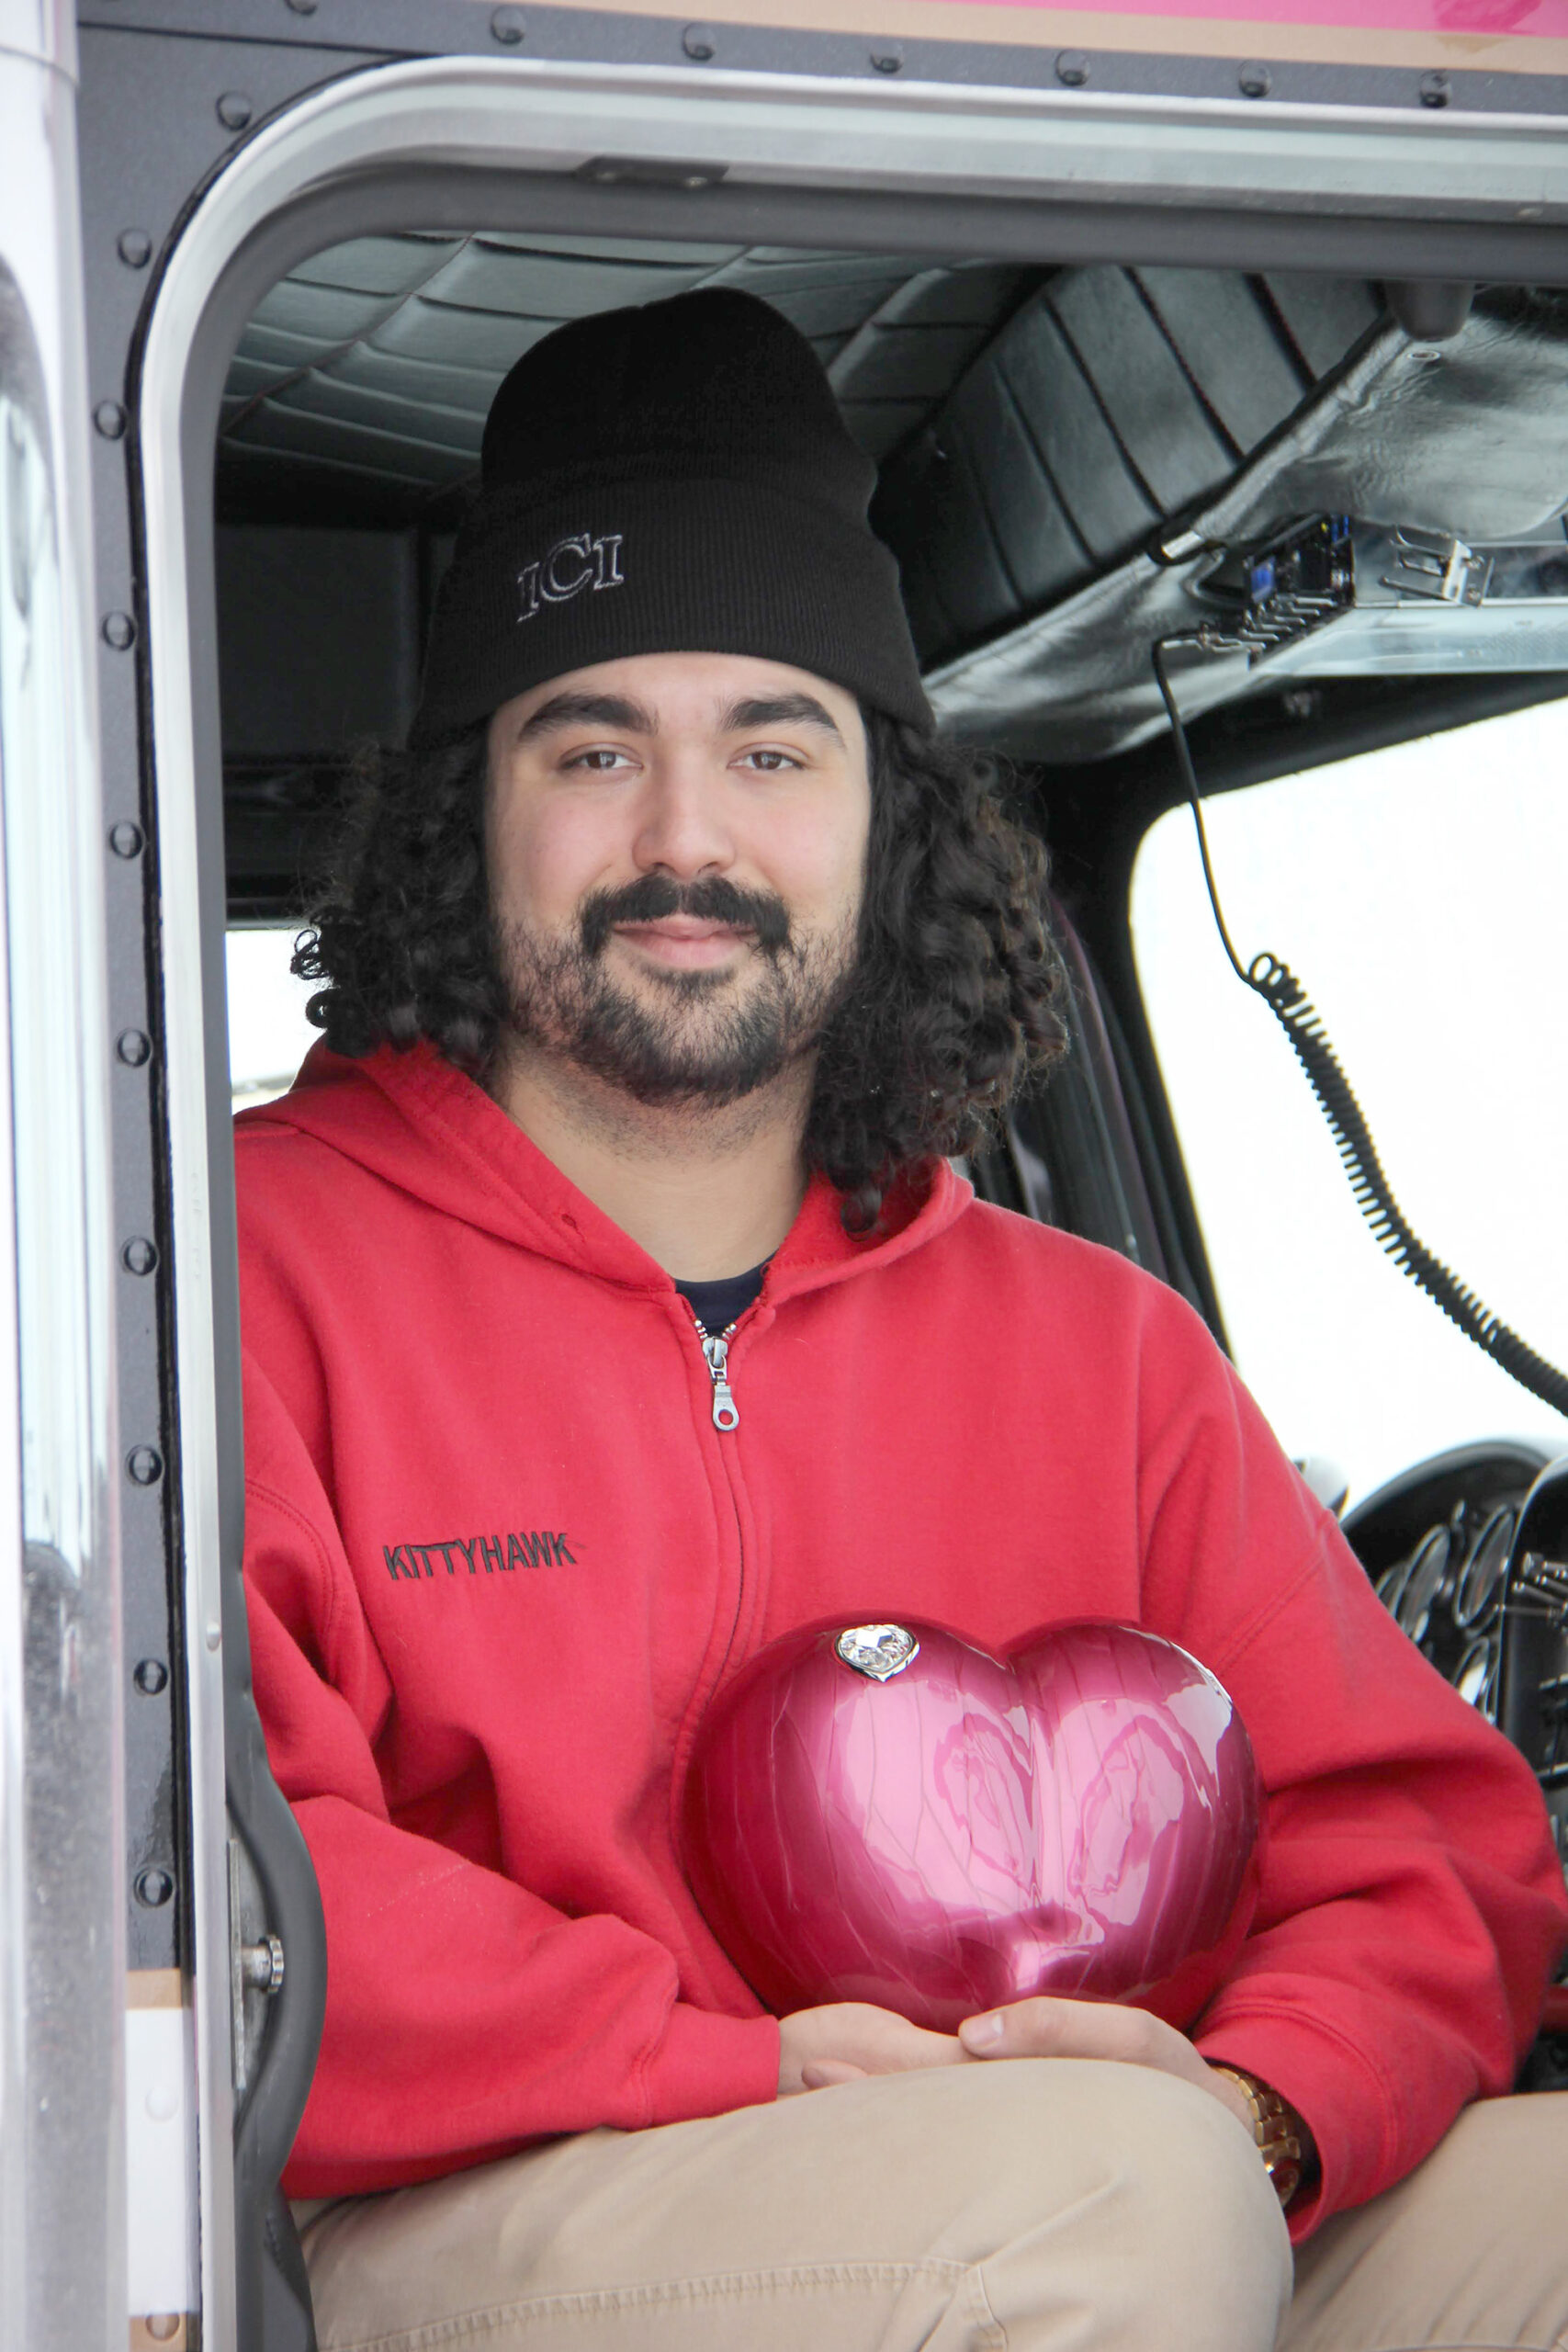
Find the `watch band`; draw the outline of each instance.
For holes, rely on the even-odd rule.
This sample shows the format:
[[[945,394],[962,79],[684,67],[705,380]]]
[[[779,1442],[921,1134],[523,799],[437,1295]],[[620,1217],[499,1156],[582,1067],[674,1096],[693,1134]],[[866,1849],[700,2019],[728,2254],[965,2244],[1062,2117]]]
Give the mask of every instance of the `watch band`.
[[[1278,2093],[1254,2076],[1229,2065],[1215,2064],[1213,2069],[1235,2083],[1247,2100],[1252,2124],[1253,2136],[1266,2171],[1283,2207],[1288,2207],[1303,2180],[1305,2156],[1298,2118]]]

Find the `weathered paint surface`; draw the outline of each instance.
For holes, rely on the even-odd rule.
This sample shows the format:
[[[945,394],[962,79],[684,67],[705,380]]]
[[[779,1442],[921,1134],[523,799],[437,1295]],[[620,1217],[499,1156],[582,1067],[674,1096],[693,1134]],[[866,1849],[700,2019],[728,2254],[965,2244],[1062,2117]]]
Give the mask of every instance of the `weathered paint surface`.
[[[703,12],[706,21],[803,30],[997,43],[1043,49],[1189,57],[1248,58],[1331,65],[1486,71],[1568,76],[1568,0],[1107,0],[1094,7],[1059,7],[1043,0],[707,0]],[[614,0],[624,13],[669,17],[672,0]],[[557,5],[599,8],[604,0],[557,0]]]
[[[1138,0],[1102,0],[1093,11],[1072,11],[1079,19],[1140,19],[1151,26],[1164,19],[1190,20],[1234,29],[1245,24],[1259,28],[1334,27],[1366,31],[1376,29],[1474,38],[1525,36],[1546,40],[1568,39],[1568,0],[1162,0],[1156,6],[1138,5]],[[1043,16],[1060,16],[1065,12],[1044,6],[1044,0],[949,0],[956,9],[982,6]]]

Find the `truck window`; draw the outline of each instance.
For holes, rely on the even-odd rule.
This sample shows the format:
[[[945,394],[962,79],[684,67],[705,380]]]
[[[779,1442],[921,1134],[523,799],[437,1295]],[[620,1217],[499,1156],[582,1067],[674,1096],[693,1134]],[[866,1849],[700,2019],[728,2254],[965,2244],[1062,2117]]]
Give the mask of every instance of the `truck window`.
[[[1568,701],[1556,701],[1209,799],[1204,808],[1224,910],[1243,961],[1267,948],[1290,965],[1315,1001],[1367,1117],[1395,1197],[1426,1243],[1540,1352],[1560,1363],[1568,1353],[1568,1256],[1562,1248],[1562,1179],[1568,1116],[1559,1075],[1565,990],[1559,944],[1561,876],[1568,853]],[[1226,963],[1205,894],[1190,811],[1180,806],[1150,828],[1134,867],[1132,912],[1139,975],[1235,1361],[1290,1453],[1330,1456],[1348,1476],[1353,1498],[1438,1449],[1490,1435],[1536,1436],[1554,1451],[1568,1444],[1568,1427],[1475,1349],[1382,1253],[1358,1210],[1327,1127],[1281,1030]]]
[[[299,923],[231,928],[226,938],[231,1080],[235,1112],[266,1101],[286,1091],[310,1045],[319,1035],[305,1018],[310,988],[293,977],[289,967]]]

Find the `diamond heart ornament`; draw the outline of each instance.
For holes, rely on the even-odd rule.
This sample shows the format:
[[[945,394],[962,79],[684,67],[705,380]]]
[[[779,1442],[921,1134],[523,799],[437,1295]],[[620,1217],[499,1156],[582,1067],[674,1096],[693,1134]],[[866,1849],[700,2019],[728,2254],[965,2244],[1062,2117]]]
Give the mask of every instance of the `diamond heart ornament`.
[[[1262,1792],[1250,1741],[1229,1696],[1212,1674],[1176,1645],[1125,1624],[1076,1622],[1037,1633],[1001,1661],[939,1627],[885,1623],[800,1631],[771,1645],[720,1696],[700,1730],[682,1795],[682,1864],[707,1920],[734,1962],[774,2013],[840,2000],[870,2001],[942,2031],[979,2010],[1042,1993],[1131,2002],[1185,2027],[1223,1982],[1252,1920],[1261,1859]]]

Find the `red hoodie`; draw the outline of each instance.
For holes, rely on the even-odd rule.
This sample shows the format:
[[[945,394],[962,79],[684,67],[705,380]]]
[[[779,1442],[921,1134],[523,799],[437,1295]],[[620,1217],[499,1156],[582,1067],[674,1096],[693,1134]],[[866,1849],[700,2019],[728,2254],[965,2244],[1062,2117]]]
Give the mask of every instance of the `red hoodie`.
[[[1396,1628],[1201,1325],[1175,1294],[1110,1252],[984,1204],[944,1166],[870,1244],[848,1239],[828,1186],[816,1182],[729,1351],[739,1426],[721,1433],[691,1312],[667,1274],[558,1171],[480,1090],[426,1049],[346,1063],[316,1047],[290,1094],[240,1119],[237,1136],[246,1396],[248,1578],[255,1686],[275,1771],[308,1838],[325,1901],[330,1974],[323,2049],[286,2183],[295,2196],[372,2190],[496,2157],[538,2135],[707,2116],[775,2096],[779,2032],[707,1930],[677,1867],[671,1808],[695,1726],[714,1691],[763,1645],[807,1620],[934,1619],[998,1652],[1048,1618],[1134,1620],[1185,1645],[1224,1679],[1249,1727],[1270,1797],[1262,1907],[1232,1976],[1194,2030],[1199,2049],[1269,2080],[1312,2123],[1325,2176],[1297,2233],[1407,2173],[1474,2096],[1505,2091],[1532,2031],[1568,1908],[1539,1792],[1518,1755],[1460,1701]]]

